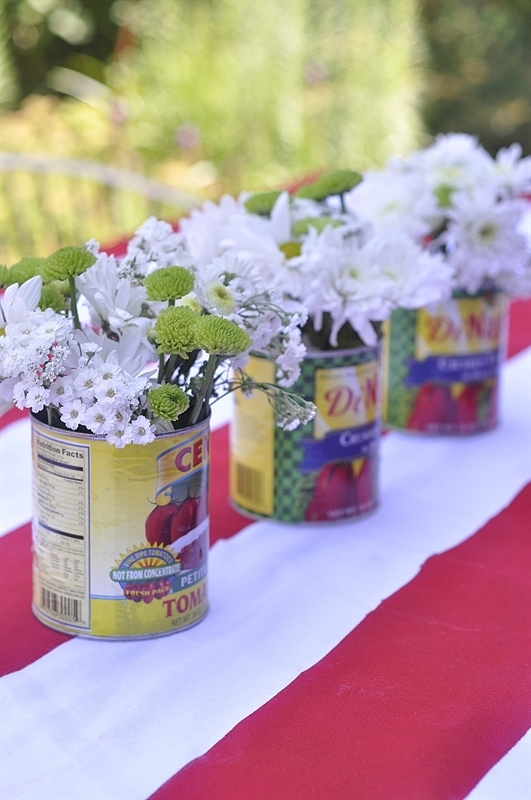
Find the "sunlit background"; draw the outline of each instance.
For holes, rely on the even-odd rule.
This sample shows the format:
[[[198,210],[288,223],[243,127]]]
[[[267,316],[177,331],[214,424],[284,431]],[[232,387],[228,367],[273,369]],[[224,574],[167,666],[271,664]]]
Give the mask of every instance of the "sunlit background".
[[[405,154],[431,141],[438,132],[461,131],[474,134],[491,153],[516,141],[531,152],[530,63],[531,3],[527,0],[2,0],[0,26],[2,183],[0,189],[1,261],[9,263],[28,253],[45,255],[56,246],[95,237],[106,244],[130,232],[151,213],[173,220],[195,203],[229,193],[287,186],[322,170],[346,167],[361,170],[380,165],[391,155]]]

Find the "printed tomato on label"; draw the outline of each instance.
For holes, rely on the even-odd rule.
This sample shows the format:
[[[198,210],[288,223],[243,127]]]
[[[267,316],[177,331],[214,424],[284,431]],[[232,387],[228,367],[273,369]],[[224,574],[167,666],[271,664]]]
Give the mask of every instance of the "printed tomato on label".
[[[360,507],[364,509],[373,505],[374,501],[374,488],[373,469],[371,460],[367,459],[364,459],[356,482],[357,500]]]
[[[171,529],[170,533],[171,539],[171,543],[175,541],[197,527],[198,505],[197,499],[188,496],[182,503],[174,504],[176,509],[171,522]]]
[[[184,570],[196,569],[204,563],[205,561],[208,550],[208,535],[206,531],[204,533],[180,551],[179,557],[183,571]]]
[[[464,387],[456,402],[456,409],[457,423],[463,425],[480,422],[482,414],[480,405],[482,398],[483,388],[481,384],[471,384]]]
[[[345,515],[345,510],[356,503],[356,491],[355,480],[351,462],[346,461],[329,462],[322,467],[317,478],[313,495],[305,513],[305,520],[312,521],[335,519]]]
[[[420,389],[417,395],[414,407],[407,424],[407,429],[422,431],[429,430],[430,425],[441,423],[453,423],[455,420],[455,408],[448,387],[430,384],[424,384]]]
[[[172,541],[171,537],[172,519],[176,509],[176,505],[171,503],[163,506],[159,505],[155,506],[148,516],[145,523],[146,541],[153,546],[157,544],[164,545],[169,545]]]

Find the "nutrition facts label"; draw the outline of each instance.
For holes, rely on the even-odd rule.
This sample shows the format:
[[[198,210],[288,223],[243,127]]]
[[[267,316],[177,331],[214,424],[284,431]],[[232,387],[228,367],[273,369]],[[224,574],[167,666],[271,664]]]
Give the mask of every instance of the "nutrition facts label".
[[[55,620],[71,624],[81,628],[89,628],[88,531],[90,515],[90,446],[77,442],[73,443],[46,435],[34,427],[33,434],[34,545],[38,572],[34,592],[34,602],[43,613]]]

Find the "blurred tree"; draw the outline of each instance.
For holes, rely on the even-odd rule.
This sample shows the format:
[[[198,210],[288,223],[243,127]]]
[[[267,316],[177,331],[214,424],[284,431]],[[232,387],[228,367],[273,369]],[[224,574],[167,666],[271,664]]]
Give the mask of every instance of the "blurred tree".
[[[84,110],[67,99],[60,106],[38,106],[41,128],[45,112],[55,116],[47,121],[48,145],[65,149],[66,137],[57,129],[59,117],[76,133],[68,145],[79,158],[82,145],[88,157],[116,161],[131,168],[153,171],[165,166],[164,178],[182,183],[182,164],[187,164],[192,182],[186,188],[210,187],[212,193],[244,186],[251,189],[277,184],[313,170],[349,165],[361,168],[378,165],[393,153],[406,152],[418,143],[421,129],[417,108],[421,80],[416,0],[160,0],[23,0],[8,0],[14,51],[19,67],[23,62],[22,95],[30,91],[51,92],[84,100]],[[93,35],[109,13],[103,37]],[[22,142],[21,127],[13,124],[16,142]],[[31,116],[28,102],[23,108],[26,124]],[[107,52],[107,69],[100,70]],[[102,134],[106,125],[108,132],[106,143]]]
[[[397,26],[406,46],[411,49],[410,62],[415,65],[424,42],[427,90],[421,111],[428,133],[463,131],[474,133],[491,152],[518,140],[526,152],[531,152],[531,57],[529,49],[531,30],[531,0],[398,0],[402,14],[393,0],[285,0],[280,11],[276,0],[71,0],[2,0],[0,11],[0,105],[5,109],[33,94],[88,94],[74,77],[81,75],[103,83],[107,82],[106,64],[125,53],[128,77],[137,65],[146,73],[155,58],[153,52],[139,53],[134,38],[150,52],[159,44],[162,52],[177,51],[168,40],[178,24],[180,68],[189,64],[194,50],[201,63],[201,78],[214,73],[218,87],[224,73],[215,73],[217,65],[233,69],[236,53],[252,56],[249,79],[250,97],[264,97],[263,77],[256,84],[260,64],[269,69],[266,53],[279,41],[279,65],[285,66],[297,51],[306,50],[304,98],[293,94],[283,116],[281,138],[290,142],[304,112],[316,119],[316,113],[330,109],[332,92],[337,91],[341,103],[360,101],[354,85],[347,95],[337,83],[348,68],[348,44],[354,44],[357,56],[366,52],[374,40],[363,21],[369,15],[368,6],[374,5],[373,19],[381,53],[377,66],[384,60],[388,34],[378,17],[389,8],[389,26]],[[197,142],[198,127],[184,120],[177,139],[187,145]],[[422,27],[421,36],[412,32],[410,16],[418,10]],[[208,35],[203,47],[188,41],[195,29]],[[209,96],[197,100],[198,107],[220,106]],[[384,80],[372,57],[372,69],[381,75],[372,81],[375,91]],[[295,77],[288,66],[288,73],[271,71],[284,82]],[[338,37],[339,29],[354,26],[351,37]],[[224,57],[214,51],[229,46],[233,50]],[[238,31],[247,38],[248,45],[238,41]],[[359,118],[368,111],[361,102]],[[252,50],[257,46],[262,52],[261,58]],[[187,83],[183,76],[174,85]],[[146,120],[145,129],[153,127]]]
[[[108,80],[125,103],[132,145],[153,161],[154,156],[189,156],[214,164],[231,183],[243,179],[260,187],[267,173],[272,184],[312,169],[349,165],[366,166],[378,164],[393,152],[404,152],[418,142],[419,124],[416,106],[419,94],[416,12],[416,0],[273,0],[263,1],[217,0],[121,0],[112,8],[122,25],[131,31],[138,43],[112,65]]]
[[[427,93],[423,107],[423,118],[430,133],[447,132],[465,132],[477,135],[480,141],[493,155],[502,147],[518,141],[526,154],[531,154],[531,52],[529,45],[531,38],[531,2],[527,0],[421,0],[423,29],[427,44],[428,60]]]
[[[119,26],[110,18],[110,8],[115,0],[1,0],[3,7],[7,35],[10,37],[12,54],[16,65],[20,100],[31,94],[47,94],[56,92],[48,79],[51,68],[63,67],[78,71],[100,80],[104,77],[106,63],[113,52]]]
[[[0,109],[6,109],[12,107],[15,103],[18,97],[19,89],[12,51],[9,44],[7,17],[5,6],[0,5]]]

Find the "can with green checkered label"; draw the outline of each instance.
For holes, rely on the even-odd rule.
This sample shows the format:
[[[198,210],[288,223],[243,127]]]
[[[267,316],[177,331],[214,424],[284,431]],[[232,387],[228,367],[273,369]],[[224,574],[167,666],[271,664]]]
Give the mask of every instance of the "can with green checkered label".
[[[376,346],[338,351],[309,351],[302,364],[300,377],[290,390],[314,403],[318,409],[312,421],[291,431],[276,427],[273,409],[262,392],[249,397],[240,391],[236,392],[230,444],[230,494],[232,503],[242,512],[253,517],[265,517],[287,522],[328,522],[357,518],[374,510],[378,503],[378,481],[380,424],[380,347]],[[275,383],[275,362],[253,355],[245,371],[258,382]]]
[[[498,424],[499,371],[505,352],[507,313],[506,297],[498,288],[483,290],[474,295],[456,291],[450,301],[417,310],[396,309],[384,325],[383,374],[383,419],[388,426],[424,434],[467,435],[489,430]]]

